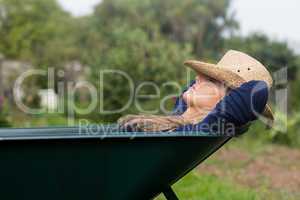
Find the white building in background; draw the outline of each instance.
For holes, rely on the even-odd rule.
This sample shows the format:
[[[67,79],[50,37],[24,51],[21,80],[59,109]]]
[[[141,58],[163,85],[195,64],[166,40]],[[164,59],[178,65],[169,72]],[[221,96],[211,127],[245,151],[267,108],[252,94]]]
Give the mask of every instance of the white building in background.
[[[46,108],[49,111],[57,111],[58,105],[58,96],[53,89],[41,89],[43,90],[39,90],[40,101],[40,105],[42,108]]]

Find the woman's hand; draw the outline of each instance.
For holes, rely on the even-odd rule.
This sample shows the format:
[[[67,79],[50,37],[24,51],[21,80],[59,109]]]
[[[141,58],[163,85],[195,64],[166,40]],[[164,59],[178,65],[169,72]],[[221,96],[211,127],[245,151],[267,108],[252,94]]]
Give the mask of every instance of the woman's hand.
[[[128,122],[134,119],[139,118],[141,117],[138,115],[126,115],[118,119],[117,123],[121,126],[123,126]]]
[[[124,130],[133,131],[147,131],[153,123],[154,122],[153,119],[150,118],[144,115],[127,115],[123,117],[122,116],[119,120],[118,118],[118,123],[120,127],[126,129]]]
[[[165,116],[145,115],[127,115],[123,117],[121,117],[118,121],[118,123],[121,128],[123,128],[128,131],[135,131],[152,132],[156,132],[168,130],[171,130],[178,126],[179,124],[183,124],[182,120],[180,117],[172,116]]]

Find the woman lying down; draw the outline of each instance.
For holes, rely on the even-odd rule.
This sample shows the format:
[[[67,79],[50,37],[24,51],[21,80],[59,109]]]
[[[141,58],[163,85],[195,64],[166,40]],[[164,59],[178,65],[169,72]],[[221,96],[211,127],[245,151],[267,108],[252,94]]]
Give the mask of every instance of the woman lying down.
[[[197,75],[195,79],[176,101],[174,114],[169,116],[145,115],[129,115],[122,117],[118,120],[118,124],[127,131],[141,131],[148,132],[171,131],[189,131],[214,132],[221,134],[227,134],[234,135],[236,131],[242,127],[246,126],[252,121],[261,118],[271,126],[274,119],[272,112],[267,103],[269,90],[272,85],[272,77],[265,67],[255,59],[241,52],[230,50],[224,56],[216,65],[198,61],[186,61],[185,65],[196,71]]]

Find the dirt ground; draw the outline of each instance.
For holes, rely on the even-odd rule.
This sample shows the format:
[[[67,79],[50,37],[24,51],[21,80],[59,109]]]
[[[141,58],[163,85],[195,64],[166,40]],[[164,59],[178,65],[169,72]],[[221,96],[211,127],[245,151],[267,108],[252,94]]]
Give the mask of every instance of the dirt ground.
[[[271,193],[281,191],[285,191],[286,193],[300,198],[300,149],[292,149],[281,146],[271,145],[258,154],[253,154],[235,147],[234,148],[230,147],[223,148],[210,157],[210,160],[202,164],[198,168],[201,173],[208,173],[223,178],[225,177],[231,179],[236,183],[256,189],[263,190],[261,189],[267,190]]]

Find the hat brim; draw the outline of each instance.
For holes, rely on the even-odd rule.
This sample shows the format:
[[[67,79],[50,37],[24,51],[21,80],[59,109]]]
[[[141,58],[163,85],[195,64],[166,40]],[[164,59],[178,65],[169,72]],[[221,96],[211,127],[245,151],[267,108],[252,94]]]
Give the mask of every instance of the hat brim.
[[[230,88],[234,89],[235,88],[239,87],[239,86],[247,81],[237,74],[230,71],[219,66],[218,65],[204,62],[192,60],[184,61],[184,65],[189,67],[195,71],[195,72],[203,74],[219,81],[223,83]],[[272,111],[269,105],[267,104],[264,111],[262,115],[267,118],[267,122],[270,126],[272,124],[274,120],[274,116]]]

